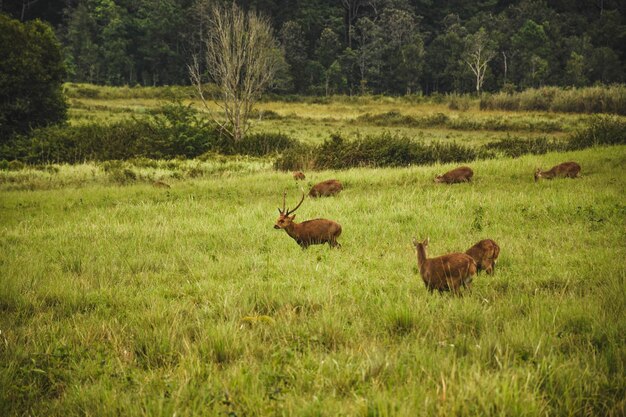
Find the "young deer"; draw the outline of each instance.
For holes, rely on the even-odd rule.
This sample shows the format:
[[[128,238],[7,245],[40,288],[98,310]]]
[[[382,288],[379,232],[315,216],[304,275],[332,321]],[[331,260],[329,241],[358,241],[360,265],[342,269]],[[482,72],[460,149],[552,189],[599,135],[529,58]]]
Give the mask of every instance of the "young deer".
[[[323,219],[316,219],[305,221],[301,223],[294,222],[295,214],[292,214],[300,207],[305,197],[304,193],[301,200],[293,210],[286,209],[285,204],[286,190],[283,196],[283,209],[278,208],[280,214],[274,226],[275,229],[283,229],[304,249],[313,244],[321,244],[328,243],[330,247],[341,247],[337,240],[342,231],[341,225],[331,220]]]
[[[332,196],[337,194],[343,189],[343,185],[337,180],[332,179],[321,182],[313,186],[309,192],[309,196],[313,197]]]
[[[547,171],[543,171],[539,168],[536,169],[534,177],[536,182],[541,178],[552,179],[556,177],[565,177],[574,178],[579,177],[579,175],[581,168],[579,164],[575,162],[567,162],[559,164],[553,167]]]
[[[445,173],[441,175],[437,175],[435,179],[435,183],[446,183],[448,184],[466,182],[470,182],[473,175],[473,172],[471,168],[466,166],[462,166],[454,169]]]
[[[297,181],[300,180],[305,180],[305,174],[301,171],[294,171],[292,174],[294,179]]]
[[[461,253],[453,253],[429,259],[427,257],[428,238],[421,243],[413,237],[413,243],[416,251],[419,270],[426,287],[431,294],[434,289],[438,290],[440,294],[444,291],[451,291],[456,294],[459,294],[460,286],[469,287],[473,277],[477,272],[477,267],[475,261],[468,255]]]
[[[464,253],[473,258],[477,266],[478,270],[485,270],[487,274],[492,274],[499,255],[500,249],[496,242],[490,239],[486,239],[478,242]]]

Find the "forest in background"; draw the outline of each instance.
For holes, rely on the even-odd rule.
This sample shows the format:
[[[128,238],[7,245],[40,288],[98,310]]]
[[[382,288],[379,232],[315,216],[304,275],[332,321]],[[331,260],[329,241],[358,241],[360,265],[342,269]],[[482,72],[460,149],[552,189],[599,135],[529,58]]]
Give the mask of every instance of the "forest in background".
[[[483,91],[511,91],[547,85],[582,86],[625,82],[626,45],[625,2],[616,0],[568,1],[517,0],[447,1],[418,0],[245,0],[236,2],[248,10],[256,10],[269,16],[284,56],[284,64],[272,91],[285,94],[423,94],[476,92],[477,77],[468,61],[473,53],[481,51],[485,66]],[[0,11],[20,20],[42,19],[52,25],[63,47],[69,81],[111,85],[189,85],[188,64],[201,47],[200,36],[206,29],[207,6],[220,0],[22,0],[12,2],[0,1]]]

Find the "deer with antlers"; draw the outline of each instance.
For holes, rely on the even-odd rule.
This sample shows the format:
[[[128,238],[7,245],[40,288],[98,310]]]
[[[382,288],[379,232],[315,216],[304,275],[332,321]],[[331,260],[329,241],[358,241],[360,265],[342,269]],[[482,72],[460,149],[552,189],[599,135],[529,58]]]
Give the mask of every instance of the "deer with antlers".
[[[341,225],[334,221],[326,219],[315,219],[306,221],[299,223],[294,222],[295,214],[292,214],[300,207],[305,197],[304,193],[301,200],[294,209],[290,210],[285,208],[286,190],[283,196],[283,206],[282,211],[279,207],[279,216],[274,226],[275,229],[284,229],[290,237],[291,237],[304,249],[313,244],[321,244],[328,243],[330,247],[341,247],[337,240],[342,231]]]

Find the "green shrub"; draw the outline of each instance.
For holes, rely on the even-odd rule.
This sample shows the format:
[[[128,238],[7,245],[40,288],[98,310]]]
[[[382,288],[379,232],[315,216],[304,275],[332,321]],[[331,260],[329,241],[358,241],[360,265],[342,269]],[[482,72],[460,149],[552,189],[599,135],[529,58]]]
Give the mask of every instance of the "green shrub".
[[[55,126],[37,129],[28,136],[17,136],[7,143],[0,146],[0,158],[10,160],[15,159],[30,163],[77,163],[88,161],[125,160],[136,157],[159,159],[170,159],[179,156],[186,158],[193,158],[210,150],[221,151],[227,148],[228,141],[219,132],[213,124],[199,117],[193,108],[176,102],[162,107],[159,113],[143,119],[130,119],[108,124],[98,124],[94,123],[75,126]]]
[[[108,176],[111,181],[122,185],[131,183],[136,181],[138,177],[136,173],[131,169],[127,167],[122,168],[113,168],[108,171]]]
[[[626,144],[626,121],[610,116],[594,116],[590,121],[588,126],[583,129],[572,134],[568,141],[568,149],[573,150],[577,150],[599,145],[617,145]]]
[[[465,162],[481,157],[480,151],[470,147],[454,143],[438,143],[426,144],[412,140],[408,137],[396,135],[386,132],[379,136],[370,136],[349,141],[337,134],[332,135],[330,139],[315,148],[295,147],[281,155],[274,164],[277,169],[289,170],[306,168],[323,169],[341,169],[366,166],[381,167],[406,166],[414,164],[422,165],[439,162],[443,163],[452,162]]]
[[[448,108],[451,110],[462,111],[466,111],[470,108],[472,101],[469,96],[459,95],[452,95],[448,104]]]
[[[297,145],[297,141],[287,135],[280,133],[258,133],[245,136],[241,141],[233,145],[230,153],[234,153],[255,156],[261,156],[278,153]]]
[[[316,147],[300,143],[297,143],[296,145],[285,150],[281,154],[274,162],[274,169],[285,171],[292,170],[307,170],[315,168]]]
[[[7,166],[8,170],[12,171],[16,171],[21,170],[25,168],[25,164],[23,162],[16,160],[12,160],[14,161],[10,161]]]
[[[563,142],[559,142],[542,137],[527,139],[506,135],[508,136],[495,142],[491,142],[483,146],[483,149],[490,151],[497,151],[507,157],[519,157],[525,154],[544,154],[550,151],[554,151],[563,150],[566,146]]]

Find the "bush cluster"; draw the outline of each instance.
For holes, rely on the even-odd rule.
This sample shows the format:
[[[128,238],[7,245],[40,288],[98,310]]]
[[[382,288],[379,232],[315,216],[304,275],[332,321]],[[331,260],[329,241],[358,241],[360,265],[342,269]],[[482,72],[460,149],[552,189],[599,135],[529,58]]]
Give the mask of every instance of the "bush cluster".
[[[513,136],[509,136],[476,148],[454,143],[435,142],[428,144],[412,140],[406,137],[385,133],[380,136],[372,136],[349,141],[336,134],[319,146],[298,145],[284,151],[274,164],[275,168],[281,170],[310,169],[340,169],[363,166],[380,167],[418,165],[426,165],[436,163],[468,162],[474,160],[491,158],[497,155],[516,158],[526,154],[544,154],[548,152],[575,150],[601,145],[615,145],[626,144],[626,122],[611,116],[597,116],[592,118],[588,127],[573,134],[566,139],[559,140],[541,137],[527,139]]]
[[[495,151],[504,156],[516,158],[526,154],[544,154],[551,151],[565,150],[567,144],[563,141],[559,141],[542,137],[526,139],[507,135],[508,136],[497,141],[488,143],[482,147],[487,150]]]
[[[488,156],[482,150],[455,143],[447,143],[435,142],[428,144],[415,141],[405,136],[396,135],[386,132],[379,136],[369,136],[351,141],[346,140],[338,134],[332,135],[330,139],[317,147],[301,145],[290,149],[282,154],[275,162],[275,168],[283,170],[304,169],[341,169],[355,167],[385,167],[434,164],[432,163],[465,162]]]
[[[530,89],[516,93],[501,92],[493,95],[485,95],[480,102],[480,109],[498,109],[512,111],[547,111],[577,113],[609,113],[626,115],[626,86],[622,85],[602,86],[580,88],[564,89],[556,87],[544,87],[537,89]]]
[[[587,127],[572,134],[568,140],[568,149],[573,150],[582,149],[594,146],[603,145],[619,145],[626,144],[626,121],[610,116],[602,116],[598,115],[591,118]]]
[[[296,141],[286,135],[271,133],[250,135],[238,143],[234,143],[213,123],[199,117],[196,111],[192,107],[176,102],[164,106],[147,118],[126,120],[108,124],[95,123],[75,126],[64,125],[35,129],[27,136],[17,136],[0,145],[0,160],[16,160],[32,164],[43,163],[76,163],[91,161],[126,160],[137,157],[154,159],[195,158],[207,152],[261,156],[281,152],[295,145]]]

